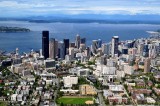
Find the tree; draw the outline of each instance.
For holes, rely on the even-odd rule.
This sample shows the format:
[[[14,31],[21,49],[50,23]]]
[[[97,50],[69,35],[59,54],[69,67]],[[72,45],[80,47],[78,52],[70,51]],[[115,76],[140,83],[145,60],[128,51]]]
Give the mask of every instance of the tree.
[[[106,106],[107,105],[109,105],[109,100],[107,98],[105,101]]]
[[[64,106],[63,102],[62,104],[61,102],[60,106]]]

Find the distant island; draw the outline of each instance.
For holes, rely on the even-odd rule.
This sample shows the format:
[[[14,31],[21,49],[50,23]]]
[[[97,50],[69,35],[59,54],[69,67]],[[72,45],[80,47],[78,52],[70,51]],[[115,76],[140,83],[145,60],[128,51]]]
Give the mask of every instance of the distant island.
[[[12,27],[0,26],[0,32],[30,32],[30,29],[18,27]]]

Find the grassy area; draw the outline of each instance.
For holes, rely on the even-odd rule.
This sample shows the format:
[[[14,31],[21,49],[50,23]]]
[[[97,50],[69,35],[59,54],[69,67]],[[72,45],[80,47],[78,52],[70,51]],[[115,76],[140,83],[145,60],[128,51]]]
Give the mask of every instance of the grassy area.
[[[62,97],[58,99],[58,103],[61,104],[61,103],[66,104],[85,104],[85,102],[89,100],[94,100],[90,97],[79,98],[77,97],[78,98],[74,97],[76,98],[68,97]]]
[[[0,101],[0,106],[7,106],[7,103],[3,101]]]

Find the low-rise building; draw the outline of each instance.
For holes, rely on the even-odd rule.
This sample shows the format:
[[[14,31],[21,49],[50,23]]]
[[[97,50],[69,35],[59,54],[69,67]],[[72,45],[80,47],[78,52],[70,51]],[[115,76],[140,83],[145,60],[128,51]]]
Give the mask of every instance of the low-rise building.
[[[71,88],[73,84],[77,84],[78,82],[78,77],[72,76],[66,76],[68,77],[63,77],[64,87],[70,88],[70,86]]]
[[[55,74],[46,72],[40,75],[43,81],[44,80],[48,86],[49,83],[50,84],[56,84],[57,82],[57,76]]]
[[[11,101],[17,101],[17,95],[19,94],[12,94],[11,97]]]
[[[95,88],[91,85],[83,84],[85,85],[81,85],[80,87],[80,91],[81,95],[96,95],[97,93]]]

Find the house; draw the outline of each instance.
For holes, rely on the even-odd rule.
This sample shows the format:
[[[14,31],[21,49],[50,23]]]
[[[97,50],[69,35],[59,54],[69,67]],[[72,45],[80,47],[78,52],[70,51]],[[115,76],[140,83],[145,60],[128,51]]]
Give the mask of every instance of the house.
[[[141,81],[139,82],[138,82],[135,84],[139,87],[145,87],[145,82],[143,81],[144,82]]]
[[[153,82],[152,81],[148,81],[148,86],[153,86]]]
[[[130,92],[133,94],[143,94],[150,95],[152,92],[152,90],[148,89],[134,89]]]
[[[43,99],[47,100],[52,99],[51,93],[47,92],[46,92],[43,97]]]
[[[155,80],[159,82],[160,80],[160,75],[156,75],[154,76]]]
[[[138,103],[136,104],[145,104],[147,101],[144,96],[144,94],[135,94],[134,100],[136,100],[134,101]]]
[[[160,95],[160,89],[156,88],[153,88],[153,89],[157,95]]]
[[[116,96],[109,96],[108,98],[109,102],[113,102],[112,103],[114,102],[119,103],[127,103],[128,102],[128,98],[127,97],[123,97],[119,95],[114,95]]]
[[[97,93],[96,89],[91,85],[83,84],[85,85],[81,85],[80,87],[80,91],[81,95],[96,95]]]
[[[151,104],[155,104],[156,102],[153,98],[149,97],[145,98],[147,99],[147,103]]]

